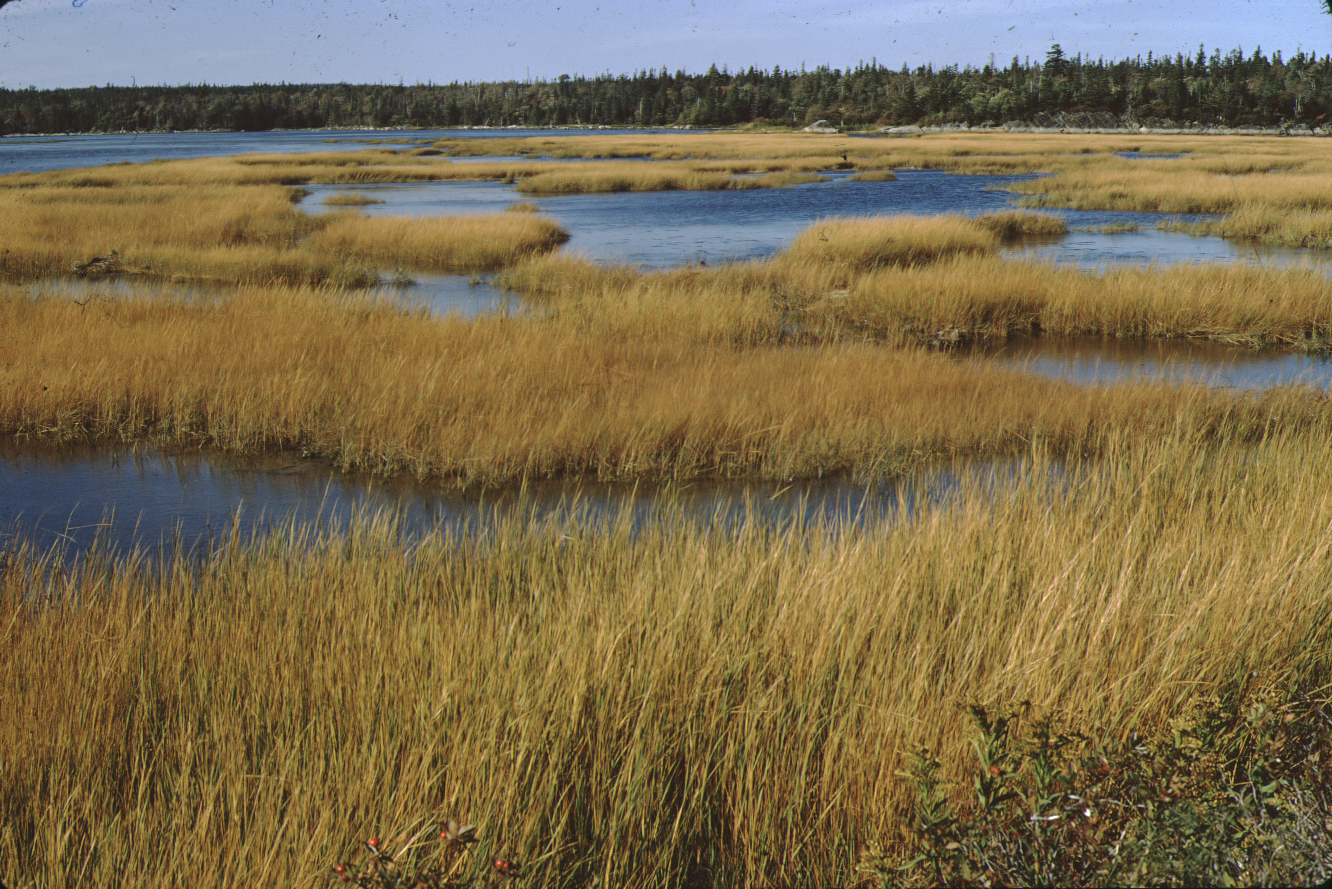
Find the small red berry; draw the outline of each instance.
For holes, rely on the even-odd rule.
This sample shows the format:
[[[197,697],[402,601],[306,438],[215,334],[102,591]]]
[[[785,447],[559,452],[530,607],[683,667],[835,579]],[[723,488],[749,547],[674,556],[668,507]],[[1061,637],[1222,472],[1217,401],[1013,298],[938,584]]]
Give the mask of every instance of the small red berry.
[[[379,838],[375,837],[371,837],[366,843],[373,848],[377,848],[380,842]]]
[[[1000,768],[997,766],[991,766],[989,771],[992,776],[999,776],[1001,772]]]

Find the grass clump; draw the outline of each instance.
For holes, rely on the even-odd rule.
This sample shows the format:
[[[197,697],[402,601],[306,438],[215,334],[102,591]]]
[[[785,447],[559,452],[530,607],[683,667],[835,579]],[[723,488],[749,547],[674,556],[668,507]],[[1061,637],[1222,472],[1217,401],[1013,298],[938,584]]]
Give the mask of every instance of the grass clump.
[[[379,264],[401,264],[415,268],[448,271],[471,271],[496,269],[511,265],[532,254],[551,251],[568,240],[568,233],[552,220],[522,214],[506,213],[501,215],[434,218],[369,217],[349,214],[337,214],[308,238],[306,248],[323,254],[352,257]]]
[[[822,264],[837,264],[859,270],[933,262],[948,256],[994,253],[998,248],[998,238],[991,232],[967,219],[948,216],[897,216],[837,219],[817,223],[799,234],[782,254],[781,261],[789,263],[812,262]]]
[[[372,198],[364,194],[351,192],[339,192],[328,196],[323,200],[324,205],[339,207],[358,207],[384,203],[383,200]]]
[[[761,187],[776,188],[782,188],[828,181],[827,177],[812,172],[783,172],[779,173],[771,173],[760,176],[756,180]]]
[[[976,223],[1005,241],[1013,241],[1031,237],[1057,237],[1068,233],[1068,226],[1061,218],[1051,215],[1017,211],[986,214],[976,218]]]
[[[863,170],[855,173],[848,177],[848,181],[877,182],[896,181],[898,177],[891,171],[886,170]]]

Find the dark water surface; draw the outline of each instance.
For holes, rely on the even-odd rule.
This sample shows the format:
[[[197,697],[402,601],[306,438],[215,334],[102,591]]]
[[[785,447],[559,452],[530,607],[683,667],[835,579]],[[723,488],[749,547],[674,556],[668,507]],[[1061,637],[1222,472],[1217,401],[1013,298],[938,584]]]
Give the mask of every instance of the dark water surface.
[[[1271,350],[1257,351],[1203,341],[1122,341],[1118,340],[1041,338],[978,345],[961,353],[959,357],[1040,375],[1085,384],[1111,384],[1134,381],[1164,381],[1203,384],[1220,388],[1255,391],[1277,386],[1300,385],[1326,390],[1332,389],[1332,357],[1324,354],[1302,354]]]
[[[98,540],[123,552],[136,546],[152,551],[173,547],[199,547],[223,537],[235,527],[244,535],[288,522],[337,527],[359,513],[387,510],[412,534],[480,527],[508,514],[550,516],[577,510],[593,516],[617,516],[627,509],[637,522],[647,519],[664,501],[681,507],[687,517],[704,522],[730,522],[757,517],[780,521],[843,523],[890,518],[902,509],[947,498],[963,479],[997,482],[1022,470],[1016,463],[962,465],[909,480],[862,485],[846,479],[789,483],[705,481],[674,486],[613,484],[594,482],[530,484],[521,490],[464,491],[407,478],[388,480],[337,473],[328,464],[286,456],[240,459],[210,452],[163,452],[150,448],[62,447],[0,439],[0,552],[8,535],[17,535],[45,548],[65,543],[76,554]]]

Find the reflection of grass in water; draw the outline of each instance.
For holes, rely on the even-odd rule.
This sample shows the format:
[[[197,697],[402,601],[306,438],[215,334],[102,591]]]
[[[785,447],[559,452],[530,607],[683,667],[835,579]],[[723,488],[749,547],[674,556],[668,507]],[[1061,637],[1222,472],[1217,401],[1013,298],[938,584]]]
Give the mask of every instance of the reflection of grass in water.
[[[853,885],[862,851],[903,854],[900,829],[913,801],[909,754],[935,749],[954,807],[974,805],[972,727],[959,702],[1030,702],[1036,716],[1056,712],[1064,729],[1174,753],[1175,770],[1146,774],[1148,793],[1202,800],[1250,751],[1222,744],[1249,711],[1208,729],[1190,715],[1261,698],[1280,717],[1311,718],[1300,697],[1327,680],[1330,557],[1322,531],[1332,523],[1332,440],[1326,429],[1254,433],[1226,422],[1213,443],[1181,430],[1156,438],[1122,435],[1095,466],[1061,468],[1036,456],[1021,480],[963,483],[951,503],[862,527],[693,522],[666,504],[652,520],[500,517],[476,537],[408,539],[384,516],[364,516],[339,533],[292,529],[153,564],[95,556],[75,570],[20,543],[7,553],[0,574],[0,665],[11,693],[0,697],[0,801],[22,841],[7,865],[20,884],[56,885],[77,861],[81,887],[121,886],[127,871],[150,883],[265,885],[310,885],[368,837],[435,836],[446,818],[463,813],[479,827],[478,861],[517,858],[539,883],[567,883],[595,870],[609,885],[690,884],[701,865],[718,885]],[[1077,839],[1086,850],[1121,848],[1091,828]],[[981,789],[1011,761],[991,750]],[[1169,825],[1152,823],[1154,839],[1171,837]]]

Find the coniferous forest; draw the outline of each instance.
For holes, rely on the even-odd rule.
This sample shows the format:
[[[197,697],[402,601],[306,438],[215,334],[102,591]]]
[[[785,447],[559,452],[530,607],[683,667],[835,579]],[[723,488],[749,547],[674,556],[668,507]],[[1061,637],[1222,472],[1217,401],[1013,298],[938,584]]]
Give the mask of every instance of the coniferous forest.
[[[1332,58],[1301,52],[1287,60],[1279,53],[1199,50],[1191,56],[1133,58],[1119,61],[1068,56],[1057,43],[1039,60],[1013,60],[1007,65],[921,67],[893,70],[873,60],[843,69],[821,66],[808,71],[710,68],[703,74],[646,70],[629,75],[561,76],[552,80],[403,85],[289,84],[151,86],[0,90],[0,134],[299,129],[303,128],[509,126],[723,127],[748,124],[801,127],[822,119],[846,128],[915,124],[999,125],[1059,113],[1107,114],[1151,126],[1233,126],[1323,125],[1332,113]]]

